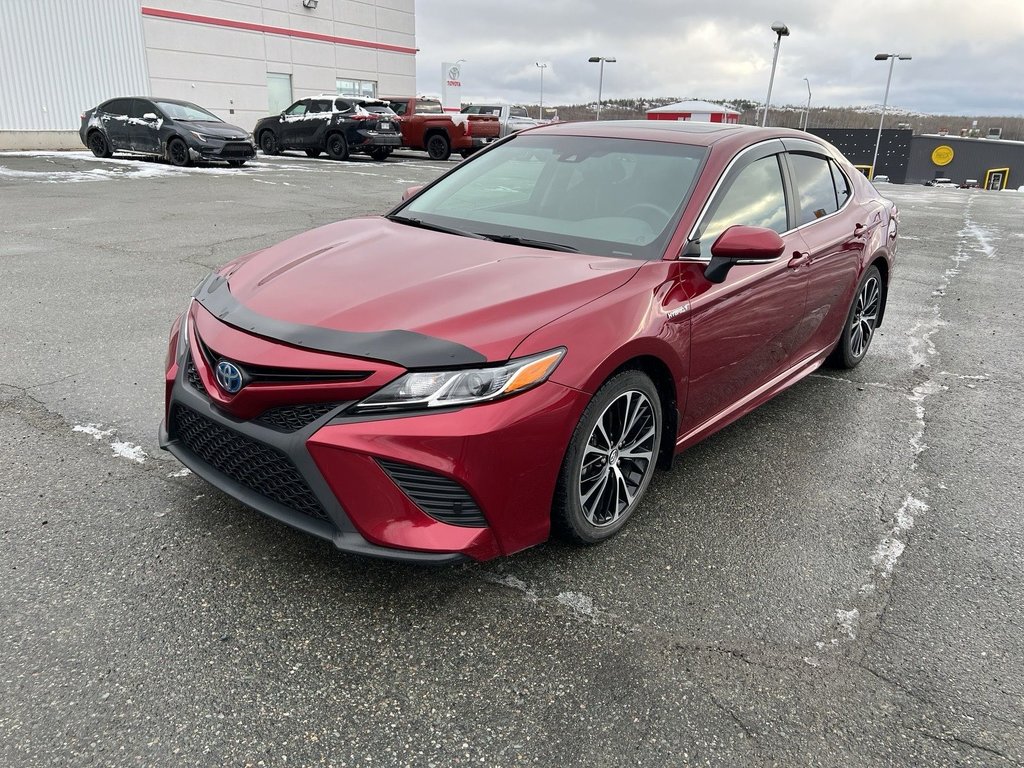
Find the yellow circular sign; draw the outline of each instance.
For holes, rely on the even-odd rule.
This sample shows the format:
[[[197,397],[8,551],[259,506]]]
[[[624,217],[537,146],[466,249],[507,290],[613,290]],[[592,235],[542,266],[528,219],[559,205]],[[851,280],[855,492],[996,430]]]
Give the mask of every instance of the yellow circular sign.
[[[932,163],[938,166],[946,166],[951,162],[954,156],[954,152],[953,148],[947,145],[940,145],[934,149],[931,155]]]

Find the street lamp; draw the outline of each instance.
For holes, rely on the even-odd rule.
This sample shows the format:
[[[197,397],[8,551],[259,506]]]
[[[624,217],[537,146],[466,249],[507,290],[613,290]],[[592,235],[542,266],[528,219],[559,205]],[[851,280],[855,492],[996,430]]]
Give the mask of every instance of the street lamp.
[[[599,91],[598,96],[597,113],[596,118],[600,120],[600,115],[602,103],[603,73],[604,64],[617,62],[615,57],[606,57],[592,56],[587,60],[591,63],[596,63],[600,62]]]
[[[535,66],[540,69],[540,102],[538,119],[543,120],[543,86],[544,70],[548,67],[548,63],[535,62]]]
[[[890,65],[884,97],[883,101],[883,105],[873,158],[871,166],[871,177],[873,178],[875,174],[875,170],[887,105],[887,103],[894,66],[896,59],[905,60],[912,60],[911,55],[884,53],[879,53],[874,58],[878,61],[884,61],[888,59],[890,61]]]
[[[774,48],[774,55],[769,84],[762,121],[762,127],[766,126],[771,100],[773,85],[782,37],[789,36],[790,32],[787,26],[783,23],[778,21],[772,24],[771,28],[777,35],[777,39]]]
[[[810,89],[809,78],[803,78],[807,85],[808,94],[808,98],[804,114],[804,123],[802,127],[802,130],[806,131],[809,124],[809,112],[811,101],[811,87]]]

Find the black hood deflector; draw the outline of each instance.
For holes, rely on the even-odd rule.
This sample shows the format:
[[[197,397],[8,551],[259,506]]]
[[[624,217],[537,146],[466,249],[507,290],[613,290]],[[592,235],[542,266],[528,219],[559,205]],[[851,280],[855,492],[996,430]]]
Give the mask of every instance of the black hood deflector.
[[[247,308],[231,294],[227,280],[223,275],[214,273],[201,283],[193,297],[219,320],[240,330],[302,348],[392,363],[408,369],[445,368],[478,365],[487,362],[486,358],[475,350],[453,342],[405,330],[391,330],[375,332],[353,332],[293,323],[263,316]]]

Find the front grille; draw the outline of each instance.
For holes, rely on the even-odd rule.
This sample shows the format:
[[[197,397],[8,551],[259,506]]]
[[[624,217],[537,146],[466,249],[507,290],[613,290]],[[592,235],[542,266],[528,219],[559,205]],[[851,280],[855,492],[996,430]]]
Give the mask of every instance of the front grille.
[[[418,507],[432,517],[445,523],[470,527],[486,527],[487,523],[481,511],[466,489],[453,480],[425,469],[383,459],[377,459],[380,466],[399,487]]]
[[[275,407],[265,411],[256,419],[264,425],[281,432],[292,432],[300,430],[339,407],[340,403],[312,403]]]
[[[247,143],[226,143],[221,151],[221,157],[237,157],[242,158],[253,157],[255,153],[253,147]]]
[[[327,514],[298,470],[283,452],[228,429],[185,406],[175,405],[171,415],[172,437],[181,441],[188,449],[227,477],[267,498],[305,515],[327,521]]]
[[[188,384],[200,392],[205,392],[205,388],[203,384],[197,369],[192,359],[191,354],[189,354],[186,361],[186,377]]]

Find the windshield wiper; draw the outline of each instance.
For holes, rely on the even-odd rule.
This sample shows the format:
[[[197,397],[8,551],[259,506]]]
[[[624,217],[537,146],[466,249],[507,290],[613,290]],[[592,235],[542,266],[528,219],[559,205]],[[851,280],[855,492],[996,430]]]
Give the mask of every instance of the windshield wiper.
[[[558,243],[527,238],[506,234],[487,234],[482,236],[487,239],[497,242],[562,252],[579,252],[579,249],[571,246]]]
[[[416,227],[445,233],[475,239],[488,239],[481,235],[473,232],[431,223],[416,218],[393,215],[384,217],[390,221]]]

